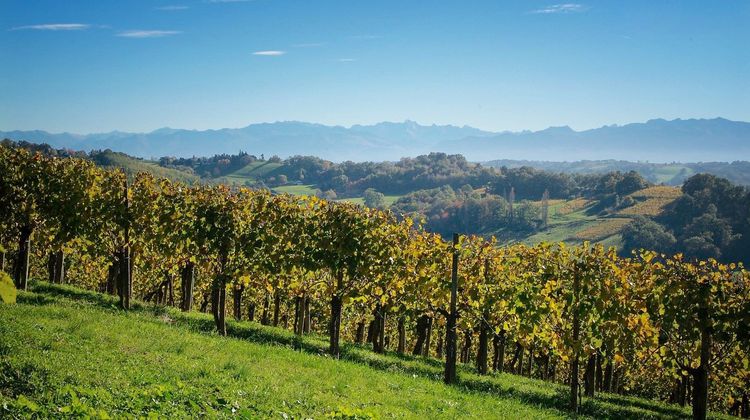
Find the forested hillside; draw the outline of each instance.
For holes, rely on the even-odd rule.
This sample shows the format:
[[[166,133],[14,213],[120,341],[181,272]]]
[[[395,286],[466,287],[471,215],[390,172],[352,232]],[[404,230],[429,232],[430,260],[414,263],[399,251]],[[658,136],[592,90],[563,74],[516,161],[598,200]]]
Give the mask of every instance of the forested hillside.
[[[450,242],[390,213],[349,203],[217,185],[189,185],[140,173],[130,181],[122,171],[96,167],[91,160],[47,157],[17,148],[1,147],[0,156],[0,240],[4,270],[12,271],[16,288],[27,290],[30,278],[42,278],[118,295],[121,310],[137,309],[136,298],[189,311],[211,312],[216,333],[226,336],[236,332],[227,318],[258,320],[263,324],[291,329],[298,337],[317,332],[328,337],[327,354],[338,359],[347,342],[371,342],[373,352],[435,356],[444,382],[456,385],[462,376],[457,363],[471,364],[481,377],[507,371],[565,386],[568,410],[585,413],[601,391],[690,405],[696,418],[706,418],[708,409],[736,414],[749,412],[750,274],[741,265],[642,250],[626,259],[604,246],[551,244],[498,246],[495,241],[472,235],[455,235]],[[619,175],[604,183],[616,193],[636,190],[637,175]],[[12,404],[28,407],[37,403],[12,390]],[[701,182],[683,192],[712,191]]]
[[[623,233],[624,242],[627,249],[647,248],[666,253],[681,252],[696,258],[714,258],[727,261],[750,261],[750,191],[746,188],[733,185],[727,180],[704,174],[700,174],[689,178],[682,187],[682,195],[667,206],[664,211],[656,216],[654,220],[640,219],[627,228]]]
[[[746,160],[739,160],[728,162],[674,163],[659,163],[633,162],[618,160],[586,160],[566,162],[512,160],[493,160],[483,163],[488,166],[515,168],[526,166],[545,171],[570,173],[575,174],[600,174],[618,171],[623,172],[636,171],[650,182],[657,184],[663,184],[679,186],[688,178],[698,173],[707,173],[728,179],[732,183],[746,186],[750,185],[750,163]]]

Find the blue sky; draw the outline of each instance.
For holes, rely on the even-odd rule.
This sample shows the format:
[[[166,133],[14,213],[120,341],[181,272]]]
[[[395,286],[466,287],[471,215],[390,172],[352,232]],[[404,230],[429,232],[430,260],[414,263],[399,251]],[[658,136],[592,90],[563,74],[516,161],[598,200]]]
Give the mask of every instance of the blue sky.
[[[56,132],[148,131],[164,126],[201,129],[245,126],[249,123],[294,120],[343,125],[412,119],[424,124],[465,124],[489,130],[523,130],[565,125],[580,129],[659,118],[721,117],[750,121],[750,1],[592,1],[564,3],[537,1],[395,1],[179,0],[150,1],[0,0],[0,130],[41,129]]]

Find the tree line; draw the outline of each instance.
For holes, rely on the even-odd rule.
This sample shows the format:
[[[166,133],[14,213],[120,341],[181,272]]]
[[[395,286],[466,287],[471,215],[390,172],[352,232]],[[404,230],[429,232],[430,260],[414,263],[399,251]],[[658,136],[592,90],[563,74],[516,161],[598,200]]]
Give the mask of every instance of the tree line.
[[[587,174],[598,174],[612,172],[623,172],[636,171],[649,181],[656,184],[661,183],[677,186],[682,185],[688,178],[697,173],[708,173],[718,177],[724,178],[735,184],[750,186],[750,161],[680,163],[676,162],[664,163],[635,162],[619,160],[587,160],[568,162],[513,160],[505,159],[489,161],[484,165],[500,168],[504,166],[510,168],[526,166],[549,172],[557,172]]]
[[[25,289],[30,276],[45,277],[56,283],[69,283],[119,295],[121,307],[127,309],[134,298],[212,313],[219,334],[227,334],[227,315],[292,329],[298,334],[317,332],[329,335],[329,353],[339,356],[341,340],[371,343],[374,352],[396,351],[446,359],[446,383],[456,383],[455,363],[473,363],[478,373],[509,372],[568,384],[571,410],[578,409],[582,393],[591,398],[597,392],[619,392],[693,405],[694,418],[705,418],[708,408],[749,416],[750,354],[750,274],[740,265],[719,263],[715,259],[695,260],[640,251],[625,259],[614,250],[587,244],[574,247],[553,244],[498,246],[492,240],[455,234],[452,243],[393,213],[311,197],[273,196],[267,191],[214,185],[187,185],[141,173],[130,180],[123,172],[99,168],[86,159],[48,157],[5,146],[0,148],[0,238],[3,270],[12,271],[18,288]]]
[[[433,189],[448,186],[456,190],[466,185],[476,188],[489,187],[489,192],[499,195],[507,195],[511,187],[515,188],[519,199],[538,200],[546,189],[551,198],[568,198],[572,196],[590,196],[614,193],[622,195],[635,191],[633,183],[644,185],[648,183],[636,172],[615,172],[604,174],[573,174],[549,172],[527,167],[513,168],[503,167],[497,168],[469,162],[461,155],[435,152],[426,155],[402,159],[396,162],[348,162],[336,163],[312,156],[293,156],[283,161],[283,165],[266,175],[266,180],[283,175],[290,181],[300,181],[306,184],[314,184],[322,191],[334,191],[339,198],[361,196],[368,188],[390,195],[400,195],[419,190]]]

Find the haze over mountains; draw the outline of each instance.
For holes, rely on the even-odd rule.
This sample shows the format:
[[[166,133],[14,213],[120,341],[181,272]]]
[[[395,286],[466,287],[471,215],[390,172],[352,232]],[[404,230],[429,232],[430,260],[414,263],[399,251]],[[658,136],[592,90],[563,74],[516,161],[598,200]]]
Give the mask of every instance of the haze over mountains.
[[[165,156],[185,157],[232,153],[242,150],[252,154],[271,156],[313,155],[335,161],[373,161],[392,160],[436,151],[461,154],[474,161],[501,159],[564,161],[611,159],[659,162],[696,162],[750,160],[750,123],[716,118],[712,119],[665,120],[659,119],[619,126],[615,125],[580,131],[566,127],[552,127],[539,131],[507,132],[490,132],[467,126],[437,125],[421,125],[410,120],[402,123],[384,122],[372,125],[355,125],[349,128],[301,122],[281,122],[253,124],[243,128],[229,128],[205,131],[164,128],[147,133],[112,132],[86,135],[65,133],[54,134],[43,131],[20,131],[0,132],[0,137],[49,144],[55,147],[79,150],[110,149],[145,158]]]

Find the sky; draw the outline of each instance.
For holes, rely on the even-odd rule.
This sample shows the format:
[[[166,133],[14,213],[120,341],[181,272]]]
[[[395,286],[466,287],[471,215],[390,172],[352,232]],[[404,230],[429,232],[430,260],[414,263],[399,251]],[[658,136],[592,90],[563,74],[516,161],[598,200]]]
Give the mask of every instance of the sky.
[[[750,1],[585,1],[579,2],[447,0],[428,1],[153,0],[0,0],[0,130],[40,130],[80,133],[153,130],[162,127],[197,129],[242,127],[252,123],[294,120],[346,126],[387,121],[415,120],[421,124],[468,125],[492,131],[535,129],[567,125],[577,130],[661,118],[725,118],[750,122]]]

